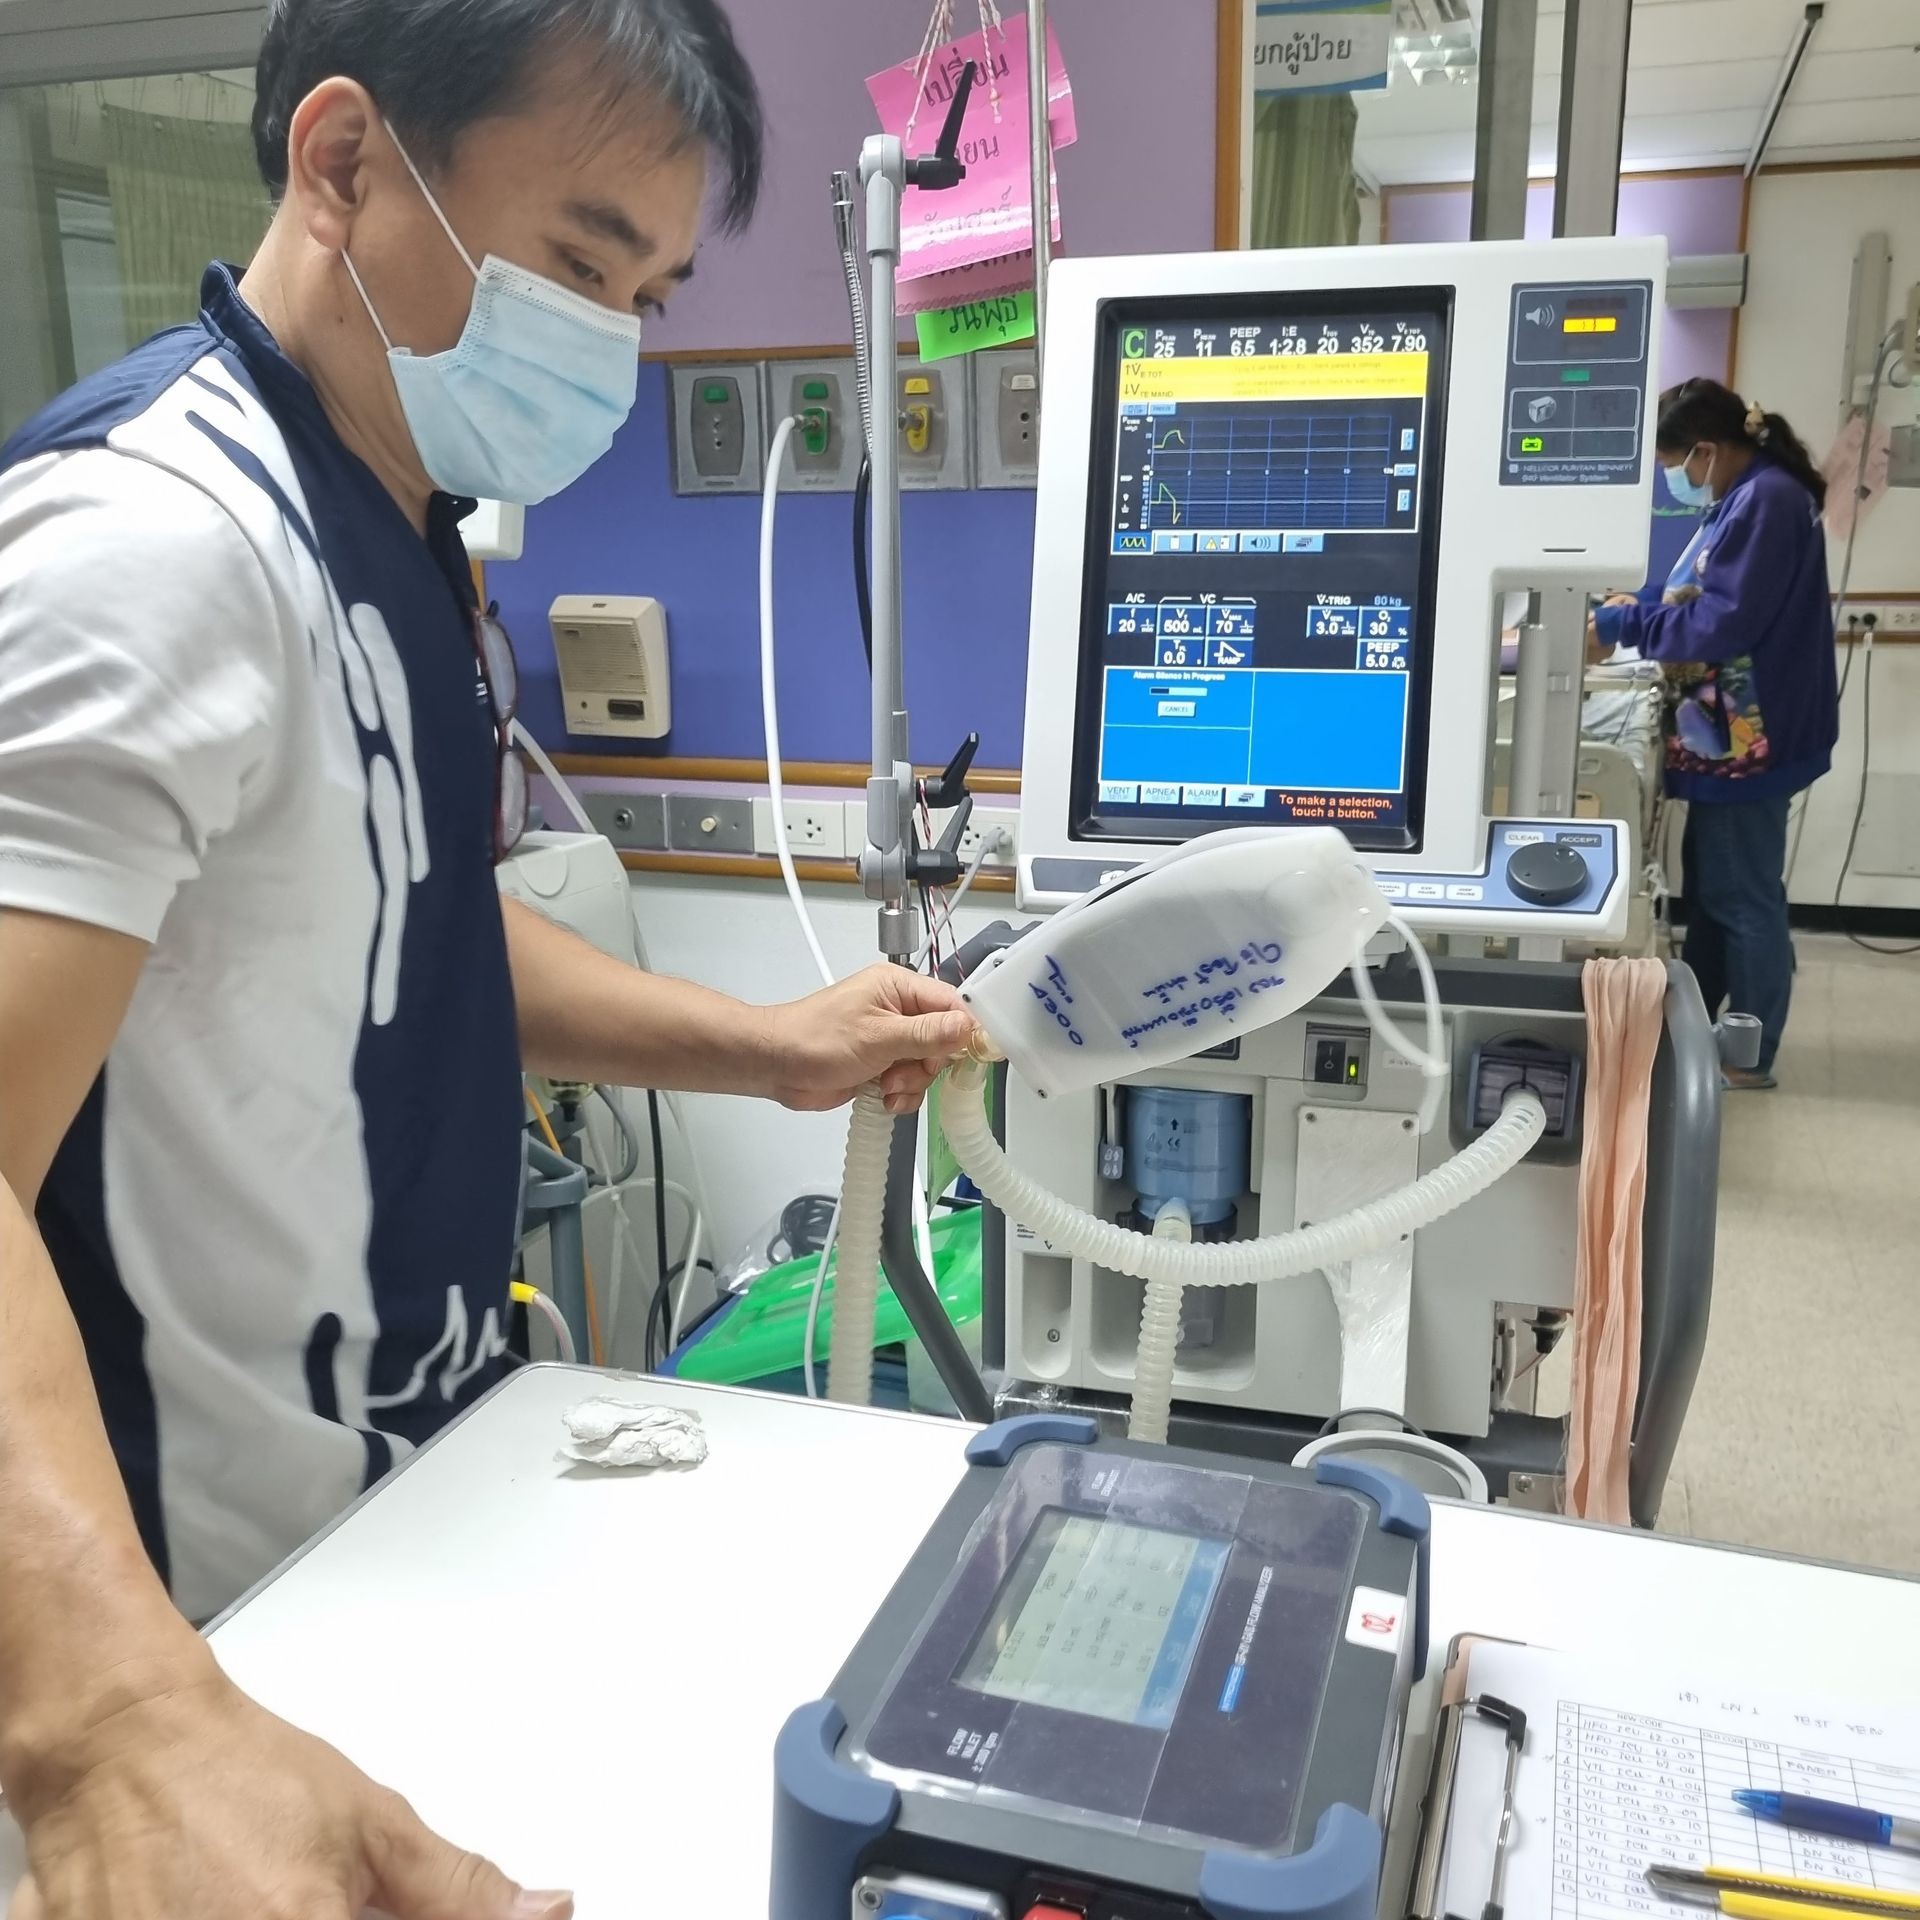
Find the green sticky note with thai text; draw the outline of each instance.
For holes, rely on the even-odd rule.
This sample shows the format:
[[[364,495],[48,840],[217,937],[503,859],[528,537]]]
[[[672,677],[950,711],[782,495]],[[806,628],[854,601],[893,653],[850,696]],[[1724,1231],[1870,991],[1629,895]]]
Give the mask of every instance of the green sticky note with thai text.
[[[1023,291],[972,301],[951,308],[921,312],[916,315],[919,355],[924,363],[977,351],[1013,345],[1033,339],[1036,330],[1034,293]]]

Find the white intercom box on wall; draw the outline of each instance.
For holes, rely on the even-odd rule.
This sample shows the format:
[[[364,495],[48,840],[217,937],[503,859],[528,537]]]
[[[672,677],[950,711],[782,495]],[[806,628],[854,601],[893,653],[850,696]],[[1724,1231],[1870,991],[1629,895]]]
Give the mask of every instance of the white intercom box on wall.
[[[657,739],[667,735],[672,720],[667,627],[664,609],[655,598],[572,595],[556,598],[550,610],[550,622],[560,680],[567,732],[580,735]]]

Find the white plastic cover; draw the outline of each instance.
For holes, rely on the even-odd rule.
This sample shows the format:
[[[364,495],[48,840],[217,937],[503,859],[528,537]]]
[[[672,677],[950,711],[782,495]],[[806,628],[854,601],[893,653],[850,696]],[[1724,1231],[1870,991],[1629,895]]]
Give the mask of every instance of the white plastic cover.
[[[1347,966],[1387,917],[1387,904],[1346,838],[1333,828],[1229,830],[1196,839],[1086,897],[1034,929],[969,981],[963,997],[1016,1072],[1048,1096],[1068,1093],[1192,1056],[1280,1019],[1319,995]]]

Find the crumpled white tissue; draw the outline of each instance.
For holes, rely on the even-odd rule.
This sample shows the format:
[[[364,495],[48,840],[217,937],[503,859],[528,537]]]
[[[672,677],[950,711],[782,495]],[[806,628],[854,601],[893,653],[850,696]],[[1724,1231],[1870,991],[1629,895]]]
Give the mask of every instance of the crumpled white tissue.
[[[708,1444],[698,1413],[677,1408],[629,1403],[606,1397],[594,1397],[574,1405],[563,1416],[568,1436],[561,1453],[574,1461],[611,1468],[695,1467],[707,1458]]]

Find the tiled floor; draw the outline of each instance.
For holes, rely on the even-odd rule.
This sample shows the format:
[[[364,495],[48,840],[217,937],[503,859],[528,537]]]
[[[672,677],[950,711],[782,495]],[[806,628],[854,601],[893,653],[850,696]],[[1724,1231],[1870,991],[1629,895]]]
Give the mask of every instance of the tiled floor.
[[[1778,1092],[1729,1096],[1725,1107],[1715,1297],[1707,1352],[1661,1522],[1665,1531],[1920,1572],[1920,1161],[1920,959],[1872,956],[1837,936],[1803,936],[1792,1016],[1778,1063]]]

